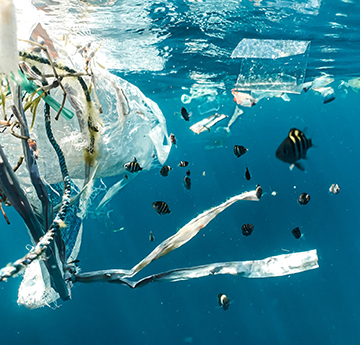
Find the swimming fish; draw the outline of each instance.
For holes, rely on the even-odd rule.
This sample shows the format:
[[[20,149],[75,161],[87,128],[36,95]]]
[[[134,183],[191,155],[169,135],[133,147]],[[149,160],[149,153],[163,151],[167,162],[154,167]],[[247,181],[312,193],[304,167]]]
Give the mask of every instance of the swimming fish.
[[[124,174],[124,179],[127,180],[128,179],[128,175],[126,174]]]
[[[241,227],[242,231],[242,234],[245,236],[250,236],[254,229],[254,225],[252,224],[243,224],[242,229]]]
[[[298,160],[306,158],[306,154],[308,149],[312,146],[312,139],[307,139],[303,132],[293,127],[289,132],[288,136],[279,146],[276,151],[276,158],[286,163],[290,164],[291,171],[294,165],[295,166],[302,171],[306,171],[302,164],[299,163]]]
[[[248,167],[246,167],[245,176],[246,180],[248,180],[248,182],[251,178],[250,171],[249,173]]]
[[[300,230],[299,227],[297,227],[293,229],[292,232],[293,236],[297,239],[299,239],[302,235]]]
[[[134,157],[133,161],[128,163],[124,164],[124,168],[128,171],[132,173],[141,171],[142,169],[137,161],[135,157]]]
[[[340,188],[338,184],[332,184],[329,189],[329,191],[333,194],[338,194],[340,192]]]
[[[182,107],[181,110],[181,115],[184,119],[185,121],[189,121],[190,119],[190,115],[184,107]]]
[[[188,166],[189,163],[186,161],[182,161],[177,165],[180,167],[184,167]]]
[[[186,171],[186,175],[189,176],[190,176],[191,173],[189,169]]]
[[[165,177],[168,176],[169,171],[170,171],[173,169],[169,166],[164,165],[161,169],[160,172],[161,176]]]
[[[172,133],[170,135],[170,140],[172,144],[176,146],[177,142],[175,135]]]
[[[221,308],[222,306],[223,310],[227,310],[228,309],[230,305],[230,301],[228,297],[224,294],[220,293],[218,296],[218,301]]]
[[[171,212],[167,203],[163,201],[156,201],[152,203],[153,208],[154,208],[159,215],[170,214]]]
[[[234,149],[234,153],[238,158],[245,154],[248,150],[248,149],[243,146],[235,145],[233,151]]]
[[[190,177],[186,176],[184,178],[183,184],[185,188],[185,189],[190,190],[191,186],[191,181]]]
[[[152,232],[153,231],[150,231],[149,238],[150,241],[153,242],[155,238]]]
[[[306,193],[302,193],[299,198],[298,201],[300,205],[304,205],[308,204],[308,203],[310,200],[310,195]]]
[[[262,189],[260,185],[257,185],[256,188],[256,195],[258,198],[259,199],[261,198],[263,190]]]

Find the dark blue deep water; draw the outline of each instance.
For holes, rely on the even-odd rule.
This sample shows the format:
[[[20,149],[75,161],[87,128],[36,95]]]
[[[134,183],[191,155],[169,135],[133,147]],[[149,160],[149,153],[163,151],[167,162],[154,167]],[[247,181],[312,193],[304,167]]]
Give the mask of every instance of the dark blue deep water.
[[[112,200],[108,210],[114,210],[108,215],[89,215],[85,221],[82,245],[78,259],[83,272],[114,268],[131,268],[159,244],[200,213],[260,184],[266,194],[259,202],[238,202],[223,212],[186,245],[153,263],[141,272],[143,276],[176,268],[226,261],[255,260],[286,253],[317,249],[320,268],[289,276],[263,279],[249,279],[228,275],[214,276],[174,283],[154,283],[138,289],[104,283],[75,285],[72,291],[72,300],[60,303],[60,308],[29,310],[16,304],[20,276],[0,285],[0,344],[53,345],[86,344],[180,345],[237,344],[296,345],[360,344],[359,260],[360,256],[359,177],[360,120],[358,88],[344,87],[342,82],[359,76],[360,6],[357,0],[299,1],[200,1],[119,1],[112,6],[89,6],[89,16],[103,16],[104,30],[98,22],[92,33],[121,42],[125,38],[139,43],[140,67],[125,66],[123,62],[111,64],[111,72],[139,87],[144,94],[158,104],[167,121],[168,132],[176,134],[177,146],[172,148],[167,162],[173,169],[166,178],[160,176],[159,169],[142,172]],[[200,112],[210,99],[201,96],[184,105],[180,100],[196,83],[217,91],[218,112],[231,116],[236,108],[231,93],[240,71],[241,59],[230,59],[231,53],[242,38],[309,40],[311,44],[304,81],[311,81],[325,73],[335,79],[332,84],[336,97],[334,101],[324,105],[322,96],[312,91],[289,95],[290,102],[277,98],[264,98],[252,108],[242,108],[245,112],[231,127],[231,135],[221,148],[205,149],[204,144],[226,120],[198,136],[188,128],[206,116]],[[0,217],[1,266],[24,255],[29,237],[23,222],[13,209],[6,208],[11,227]],[[275,158],[275,150],[293,126],[305,130],[314,143],[304,162],[306,172],[294,169]],[[176,167],[180,160],[190,161],[192,188],[188,191],[181,185],[186,170]],[[156,200],[166,200],[172,211],[169,215],[159,216],[150,205]],[[221,291],[233,301],[227,311],[218,308],[217,296]],[[250,150],[241,158],[234,157],[233,148],[236,144],[245,146]],[[241,227],[245,222],[254,224],[254,231],[250,237],[242,236]],[[191,122],[185,122],[178,113],[183,105],[192,113]],[[311,195],[309,205],[301,206],[296,201],[303,191]],[[305,235],[297,241],[290,232],[297,225]],[[336,196],[329,193],[331,183],[338,183],[342,189]],[[245,167],[249,167],[252,177],[249,182],[244,177]],[[137,52],[133,45],[130,53],[137,62]],[[149,230],[155,235],[155,242],[149,242]],[[144,21],[148,23],[139,28],[133,23]],[[116,182],[117,178],[109,178],[105,183]]]

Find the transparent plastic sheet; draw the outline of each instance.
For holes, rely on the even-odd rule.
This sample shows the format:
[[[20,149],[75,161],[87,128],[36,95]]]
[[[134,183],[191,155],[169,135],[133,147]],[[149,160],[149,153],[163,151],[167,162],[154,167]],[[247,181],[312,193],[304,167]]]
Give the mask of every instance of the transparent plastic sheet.
[[[309,52],[310,41],[281,40],[259,39],[242,39],[231,55],[232,58],[242,58],[239,76],[235,85],[235,90],[240,91],[258,90],[265,91],[279,91],[293,93],[299,93],[298,86],[304,82]]]

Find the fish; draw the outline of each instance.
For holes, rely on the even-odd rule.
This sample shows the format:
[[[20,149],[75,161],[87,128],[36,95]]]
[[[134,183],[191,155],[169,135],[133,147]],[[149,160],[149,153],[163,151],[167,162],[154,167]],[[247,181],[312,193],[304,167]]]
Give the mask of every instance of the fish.
[[[132,173],[141,171],[144,168],[140,167],[140,166],[135,157],[134,157],[133,161],[128,163],[124,164],[124,168],[128,171]]]
[[[153,242],[155,238],[152,232],[153,231],[150,231],[149,238],[150,241]]]
[[[338,184],[332,184],[329,189],[329,193],[330,192],[333,194],[338,194],[340,192],[340,188]]]
[[[186,171],[186,175],[189,176],[190,176],[191,173],[189,169]]]
[[[283,141],[277,149],[275,154],[278,159],[286,163],[290,163],[290,170],[292,170],[294,165],[296,167],[302,171],[306,171],[302,164],[298,162],[301,159],[305,159],[307,151],[312,145],[312,140],[306,138],[305,134],[301,131],[295,128],[291,128],[289,132],[287,137]]]
[[[163,201],[156,201],[152,203],[152,205],[155,210],[159,215],[170,214],[171,212],[167,203]]]
[[[234,152],[235,156],[239,158],[240,157],[245,154],[248,150],[248,149],[243,146],[237,145],[235,145],[233,151],[234,149]]]
[[[127,180],[128,179],[128,175],[126,174],[124,174],[124,179]]]
[[[254,225],[252,224],[243,224],[241,228],[242,230],[242,234],[245,236],[250,236],[252,233],[254,229]]]
[[[164,165],[161,169],[160,172],[161,176],[165,177],[168,176],[169,171],[170,171],[173,169],[169,166]]]
[[[299,239],[302,235],[300,230],[299,227],[297,227],[293,229],[292,232],[293,236],[297,239]]]
[[[230,305],[230,301],[228,297],[224,294],[220,293],[218,296],[218,301],[221,308],[222,306],[223,310],[227,310],[228,309]]]
[[[170,135],[170,140],[172,144],[176,146],[177,142],[175,135],[172,133]]]
[[[233,88],[232,93],[234,97],[234,101],[241,106],[250,107],[254,106],[257,102],[257,100],[250,95],[245,93],[239,92],[234,89]]]
[[[245,176],[246,180],[248,180],[248,182],[251,178],[250,171],[249,173],[248,167],[246,167]]]
[[[256,188],[256,195],[258,198],[259,199],[261,198],[263,191],[260,185],[257,185]]]
[[[177,165],[180,167],[184,167],[188,166],[189,163],[186,161],[182,161]]]
[[[306,193],[302,193],[299,198],[298,201],[298,202],[300,205],[304,205],[308,204],[308,203],[310,200],[310,195]]]
[[[185,188],[185,189],[190,190],[191,186],[191,181],[190,177],[186,176],[184,178],[183,184]]]
[[[184,107],[182,107],[181,110],[181,115],[184,119],[185,121],[189,121],[190,119],[190,115]]]

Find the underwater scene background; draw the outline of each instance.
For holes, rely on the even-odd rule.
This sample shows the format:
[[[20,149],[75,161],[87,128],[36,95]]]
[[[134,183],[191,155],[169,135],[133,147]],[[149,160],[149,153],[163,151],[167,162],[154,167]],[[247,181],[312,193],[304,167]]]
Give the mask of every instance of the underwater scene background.
[[[100,213],[90,208],[84,226],[79,265],[84,272],[109,268],[130,268],[166,239],[200,213],[260,184],[264,194],[259,202],[238,202],[223,212],[187,244],[143,270],[142,276],[178,268],[217,262],[261,259],[280,254],[317,249],[320,268],[293,275],[263,279],[248,279],[230,275],[212,276],[175,283],[151,284],[134,290],[114,284],[75,284],[70,301],[61,303],[58,309],[45,308],[29,310],[16,304],[20,278],[10,279],[0,287],[2,344],[139,344],[288,344],[359,344],[359,309],[358,286],[359,230],[358,173],[359,169],[359,83],[360,4],[356,1],[195,1],[124,1],[111,2],[97,1],[79,2],[67,1],[60,4],[55,1],[34,2],[50,28],[57,28],[59,35],[67,30],[103,43],[98,52],[98,61],[112,72],[136,86],[159,106],[165,117],[169,134],[174,132],[177,142],[165,163],[173,168],[167,177],[160,176],[160,168],[141,172]],[[327,104],[319,92],[287,93],[289,101],[278,97],[265,97],[252,107],[247,108],[226,133],[215,130],[227,124],[228,118],[198,136],[188,129],[191,125],[216,112],[231,117],[236,107],[232,93],[242,66],[242,59],[230,57],[232,52],[243,38],[312,41],[302,63],[305,83],[325,75],[335,79],[328,85],[334,89],[335,99]],[[6,208],[11,227],[0,218],[1,265],[22,256],[30,240],[23,222],[12,208]],[[305,173],[275,158],[276,149],[294,127],[304,131],[314,144],[303,161]],[[153,209],[152,202],[164,199],[172,213],[160,216]],[[227,311],[219,308],[218,293],[226,294],[232,303]],[[233,152],[234,145],[244,145],[249,151],[238,159]],[[242,236],[241,226],[246,223],[254,224],[252,236]],[[184,189],[183,180],[187,169],[191,171],[191,190]],[[311,196],[310,202],[302,207],[297,200],[304,191]],[[189,122],[184,121],[179,112],[182,106],[192,113]],[[332,183],[338,183],[342,190],[336,196],[328,192]],[[296,240],[290,231],[298,226],[304,236]],[[188,168],[177,167],[182,159],[189,162]],[[117,177],[103,179],[106,185],[116,182]],[[251,172],[250,182],[245,179],[245,167]],[[156,239],[149,241],[150,230]]]

